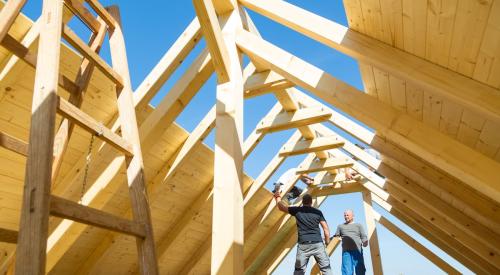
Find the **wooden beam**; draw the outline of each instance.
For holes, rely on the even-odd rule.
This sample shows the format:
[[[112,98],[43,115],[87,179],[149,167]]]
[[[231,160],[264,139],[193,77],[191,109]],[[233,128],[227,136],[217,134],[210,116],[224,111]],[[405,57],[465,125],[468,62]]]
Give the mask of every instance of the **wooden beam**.
[[[57,99],[57,110],[59,114],[70,120],[84,129],[88,131],[92,134],[97,136],[108,143],[115,148],[124,153],[128,156],[133,156],[133,146],[128,142],[124,139],[113,132],[102,124],[98,122],[88,115],[63,98],[59,97]]]
[[[216,12],[218,15],[223,15],[234,10],[237,6],[237,4],[236,0],[213,0],[213,4]]]
[[[8,33],[1,42],[2,46],[3,46],[11,52],[17,57],[21,59],[29,65],[34,68],[36,68],[37,60],[37,54],[30,50],[21,43],[16,40],[11,36]],[[59,74],[58,81],[58,85],[67,91],[71,94],[77,93],[78,89],[77,85],[71,80],[65,76]],[[4,69],[5,71],[2,75],[6,74],[14,63],[15,64],[17,59],[10,59],[13,61],[8,63]]]
[[[397,226],[381,215],[373,210],[375,218],[379,224],[383,225],[387,229],[408,245],[414,249],[431,262],[433,263],[447,274],[462,274],[454,268],[439,256],[434,253],[421,244],[416,240],[412,237],[406,233]]]
[[[194,18],[188,26],[164,55],[154,68],[151,71],[137,88],[133,95],[137,110],[141,110],[148,104],[174,72],[184,61],[193,48],[197,45],[202,35],[198,19]]]
[[[433,210],[445,217],[448,222],[461,229],[467,232],[469,236],[474,237],[485,246],[495,251],[495,255],[499,253],[498,249],[500,246],[500,235],[476,222],[471,218],[466,215],[460,210],[445,202],[439,197],[431,193],[417,184],[417,183],[399,173],[387,165],[382,163],[378,171],[390,180],[390,184],[386,187],[390,191],[394,189],[403,190],[410,195],[418,202],[426,205]]]
[[[312,107],[312,108],[299,109],[294,112],[287,112],[279,114],[275,117],[267,117],[262,120],[258,128],[258,131],[264,131],[269,133],[303,126],[322,122],[328,120],[331,115],[331,113],[321,108],[316,108]]]
[[[66,24],[63,28],[63,37],[68,43],[79,51],[86,58],[93,62],[95,66],[99,68],[103,73],[105,75],[117,85],[117,92],[120,92],[124,84],[123,81],[122,76],[114,70],[94,51],[75,34]]]
[[[245,95],[246,98],[250,98],[273,92],[280,91],[295,86],[295,84],[285,79],[280,75],[272,71],[266,71],[260,72],[252,75],[246,79],[244,87]]]
[[[369,243],[370,252],[372,261],[373,273],[379,275],[383,274],[382,264],[377,232],[372,204],[372,197],[370,191],[365,191],[362,193],[363,199],[363,205],[365,213],[366,222],[367,228],[367,235]]]
[[[17,243],[18,236],[18,232],[13,230],[8,229],[0,228],[0,242],[13,243],[13,244]]]
[[[358,182],[351,182],[353,183],[349,183],[333,184],[328,186],[324,186],[317,188],[313,189],[312,192],[313,196],[324,196],[335,195],[352,193],[359,192],[365,190],[362,184]]]
[[[60,46],[63,5],[62,0],[46,0],[43,4],[40,36],[39,43],[37,66],[34,88],[28,154],[25,181],[21,211],[20,228],[17,248],[15,274],[41,274],[45,272],[46,251],[48,231],[50,191],[51,187],[51,173],[55,125],[57,97],[56,96],[58,85]]]
[[[98,15],[100,17],[105,21],[109,28],[111,32],[112,31],[118,23],[114,17],[108,12],[106,8],[105,8],[100,4],[98,0],[85,0],[94,10]]]
[[[500,226],[500,217],[498,214],[500,210],[498,203],[490,198],[483,195],[470,186],[447,174],[426,162],[426,161],[411,154],[403,148],[401,148],[386,140],[381,138],[375,138],[372,144],[382,155],[386,164],[394,168],[405,167],[409,168],[416,173],[414,179],[422,178],[431,182],[455,198],[456,201],[460,201],[464,203],[468,206],[467,212],[469,216],[473,217],[479,222],[489,227],[494,231]],[[489,223],[484,223],[484,220],[492,221]],[[491,222],[498,226],[491,226]],[[392,160],[398,161],[395,164]]]
[[[146,237],[146,230],[144,225],[139,223],[106,213],[100,210],[81,205],[81,204],[55,196],[51,196],[50,203],[50,214],[54,216],[79,222],[127,234],[142,238]]]
[[[252,151],[253,151],[254,148],[249,148],[249,146],[256,146],[257,142],[253,142],[261,139],[265,136],[265,133],[261,131],[257,131],[258,129],[258,125],[257,125],[247,138],[243,146],[244,146],[244,153],[245,151],[244,157],[246,158],[248,153]],[[282,108],[279,103],[276,103],[272,108],[266,115],[266,117],[273,117],[280,113],[282,110]]]
[[[231,63],[227,47],[223,39],[222,32],[212,0],[193,0],[194,7],[208,48],[210,52],[219,83],[224,83],[230,80],[229,76]]]
[[[468,268],[474,272],[480,274],[491,274],[497,272],[488,264],[482,263],[469,254],[468,254],[466,249],[450,236],[446,233],[432,226],[427,220],[420,217],[418,213],[413,212],[405,206],[397,206],[397,208],[377,196],[373,196],[373,201],[390,213],[409,226],[424,237]]]
[[[343,146],[344,142],[340,140],[337,136],[324,136],[322,137],[318,137],[311,140],[306,140],[300,141],[294,145],[289,144],[285,144],[282,148],[279,153],[282,156],[290,156],[303,154],[326,150],[335,149]]]
[[[158,267],[152,221],[146,188],[144,166],[142,154],[141,144],[133,99],[131,83],[124,38],[122,30],[120,13],[117,6],[111,6],[106,9],[114,19],[116,23],[113,30],[109,36],[109,43],[111,51],[111,57],[113,68],[123,79],[123,88],[117,100],[122,136],[132,144],[134,155],[126,161],[126,173],[129,190],[133,220],[144,225],[146,233],[144,238],[136,238],[136,244],[138,252],[138,256],[139,268],[142,274],[159,274]]]
[[[211,274],[243,274],[244,218],[244,209],[242,185],[243,181],[243,106],[244,108],[242,57],[236,46],[234,39],[234,32],[238,29],[243,27],[238,8],[220,18],[225,23],[218,45],[222,53],[221,45],[228,51],[225,66],[228,78],[224,79],[219,71],[216,95],[216,117],[214,171],[214,184],[212,225]],[[215,10],[206,5],[211,5],[212,0],[204,0],[206,9],[212,14],[211,22],[218,25],[218,21],[214,18]],[[217,71],[217,62],[213,62]],[[205,24],[201,23],[202,29]],[[204,32],[206,38],[208,33]]]
[[[11,151],[15,152],[24,156],[27,156],[28,152],[28,144],[25,142],[15,137],[9,135],[0,131],[0,146],[1,146]]]
[[[281,0],[238,0],[245,6],[267,17],[354,58],[361,62],[371,64],[400,78],[409,80],[426,90],[430,90],[463,106],[473,110],[482,116],[500,123],[500,96],[497,90],[493,88],[406,52],[339,24],[307,11]]]
[[[351,167],[354,163],[346,158],[339,159],[341,158],[335,158],[331,157],[323,160],[319,160],[314,162],[309,165],[301,165],[298,167],[296,172],[299,174],[304,173],[310,173],[322,171],[328,171],[341,168]]]
[[[95,32],[99,32],[101,25],[105,23],[106,22],[100,22],[84,5],[81,1],[77,0],[65,0],[64,2],[65,6],[73,12],[91,31]]]
[[[243,30],[239,30],[236,40],[239,48],[247,54],[269,65],[274,70],[300,86],[310,91],[327,102],[338,107],[375,129],[377,135],[408,149],[412,153],[426,160],[444,171],[461,179],[473,188],[496,201],[500,201],[500,186],[493,183],[500,182],[500,174],[492,172],[500,170],[500,163],[494,161],[469,147],[422,123],[406,114],[404,114],[389,106],[345,83],[336,79],[322,70]]]
[[[267,258],[254,273],[257,274],[264,274],[271,275],[274,271],[281,263],[292,250],[296,244],[297,240],[297,230],[292,228],[283,238],[280,244],[274,248]]]
[[[26,2],[26,0],[10,0],[5,3],[5,4],[0,12],[0,41],[2,41],[7,34],[12,25],[19,14],[22,8]]]

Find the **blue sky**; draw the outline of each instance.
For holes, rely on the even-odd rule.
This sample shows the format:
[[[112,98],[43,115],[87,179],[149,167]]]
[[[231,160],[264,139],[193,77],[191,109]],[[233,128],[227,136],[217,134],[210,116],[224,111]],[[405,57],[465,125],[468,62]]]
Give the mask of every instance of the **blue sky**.
[[[133,88],[137,88],[142,81],[195,16],[191,0],[175,1],[156,0],[142,1],[116,1],[100,0],[105,5],[120,4],[121,13]],[[250,11],[250,16],[265,39],[317,66],[329,73],[361,90],[363,88],[356,61],[325,46]],[[383,265],[386,274],[441,274],[444,273],[381,226],[377,225]],[[206,113],[215,104],[215,78],[213,75],[179,117],[176,122],[189,131],[193,130]],[[245,172],[255,178],[278,151],[281,146],[290,136],[293,131],[286,131],[268,135],[245,162]],[[332,232],[343,221],[342,210],[349,208],[354,210],[356,219],[366,227],[360,194],[349,194],[331,197],[321,206]],[[347,26],[342,0],[290,0],[289,2],[334,21]],[[244,125],[245,135],[249,134],[258,122],[270,109],[276,101],[272,94],[247,100],[244,107]],[[420,236],[379,207],[375,206],[376,210],[398,225],[405,231],[464,273],[470,272]],[[205,45],[202,40],[180,68],[166,84],[151,103],[155,106],[168,91],[197,54],[202,50]],[[294,249],[278,268],[274,274],[292,274],[295,252]],[[288,159],[269,181],[268,186],[290,167],[297,166],[303,159],[294,157]],[[41,12],[40,1],[29,1],[23,12],[35,20]],[[340,274],[340,248],[331,257],[334,274]],[[88,31],[78,22],[73,20],[70,25],[81,37],[88,37]],[[368,273],[371,274],[371,260],[368,250],[364,252]],[[109,61],[108,45],[103,45],[102,56]],[[213,148],[213,132],[206,140],[207,145]]]

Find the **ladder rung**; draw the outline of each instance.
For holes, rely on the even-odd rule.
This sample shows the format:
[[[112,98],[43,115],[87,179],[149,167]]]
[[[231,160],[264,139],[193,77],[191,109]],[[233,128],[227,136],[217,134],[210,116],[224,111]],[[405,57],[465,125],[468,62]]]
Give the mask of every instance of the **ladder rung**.
[[[29,65],[34,68],[36,68],[37,59],[37,55],[35,54],[11,36],[7,34],[1,42],[2,46],[24,61]],[[59,75],[58,85],[72,94],[76,94],[79,90],[77,85],[74,82],[63,75]]]
[[[104,21],[108,26],[109,28],[113,30],[118,23],[116,21],[102,5],[96,0],[85,0]]]
[[[71,121],[76,124],[107,142],[111,145],[124,153],[128,156],[133,156],[133,152],[132,145],[125,140],[121,137],[113,132],[108,128],[104,126],[93,118],[70,103],[66,100],[58,96],[58,103],[57,105],[58,113],[67,118]]]
[[[22,155],[27,156],[28,152],[28,144],[21,140],[7,134],[0,131],[0,146]]]
[[[13,243],[17,243],[18,236],[18,232],[17,231],[1,228],[0,229],[0,242]]]
[[[50,214],[58,217],[72,220],[78,222],[127,234],[143,238],[146,236],[145,226],[143,224],[116,216],[97,209],[82,205],[75,202],[52,195],[50,201]]]
[[[93,32],[98,32],[101,26],[101,24],[97,19],[80,1],[76,0],[64,0],[65,5],[76,15],[81,19],[83,23],[87,25]]]
[[[79,51],[88,59],[93,62],[96,66],[100,68],[104,74],[112,80],[119,88],[123,88],[123,80],[121,76],[115,71],[95,52],[74,33],[66,24],[63,28],[62,34],[65,40]]]

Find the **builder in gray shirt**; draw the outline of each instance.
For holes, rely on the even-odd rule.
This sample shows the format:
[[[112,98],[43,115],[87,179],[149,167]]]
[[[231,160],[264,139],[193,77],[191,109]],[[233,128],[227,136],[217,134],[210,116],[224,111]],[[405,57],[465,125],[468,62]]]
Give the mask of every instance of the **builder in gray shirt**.
[[[364,263],[362,247],[366,247],[368,244],[367,236],[361,224],[357,223],[354,223],[354,216],[352,210],[345,210],[344,215],[345,223],[339,225],[334,236],[336,237],[340,237],[342,241],[342,275],[353,275],[355,270],[356,275],[364,275],[366,270]]]

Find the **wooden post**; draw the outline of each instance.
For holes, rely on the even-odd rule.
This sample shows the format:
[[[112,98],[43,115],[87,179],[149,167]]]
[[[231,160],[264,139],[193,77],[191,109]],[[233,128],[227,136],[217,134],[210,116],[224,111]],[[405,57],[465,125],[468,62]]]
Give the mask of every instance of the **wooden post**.
[[[211,274],[243,274],[243,251],[244,233],[242,179],[243,171],[243,77],[241,66],[241,56],[238,52],[234,40],[236,28],[242,24],[237,9],[220,19],[227,20],[222,33],[223,39],[228,52],[229,62],[229,82],[218,84],[216,95],[216,126],[215,149],[214,176],[213,213],[212,232],[212,243]]]
[[[139,258],[139,268],[143,274],[158,274],[158,268],[152,224],[145,183],[143,162],[139,134],[133,100],[132,90],[129,73],[125,44],[121,27],[121,20],[119,10],[117,6],[112,6],[107,9],[117,23],[109,38],[113,68],[123,79],[123,88],[118,98],[118,108],[122,134],[123,138],[132,144],[134,156],[127,160],[127,177],[131,199],[131,203],[134,221],[144,224],[146,233],[145,238],[136,238]]]
[[[17,256],[15,274],[43,274],[45,271],[46,251],[48,227],[52,160],[54,137],[57,96],[62,15],[62,0],[45,0],[43,6],[41,28],[33,97],[32,111],[27,162],[21,214]]]
[[[374,216],[374,211],[372,207],[372,202],[371,193],[366,190],[362,192],[363,196],[363,204],[365,212],[366,221],[367,227],[367,235],[369,242],[371,258],[372,259],[373,273],[377,275],[379,274],[383,274],[381,259],[380,252],[376,227]]]

